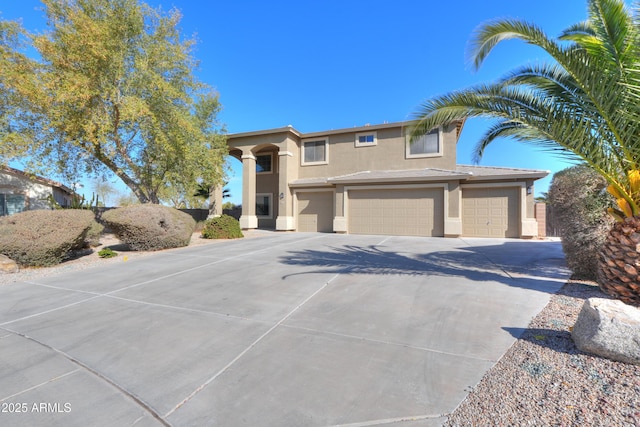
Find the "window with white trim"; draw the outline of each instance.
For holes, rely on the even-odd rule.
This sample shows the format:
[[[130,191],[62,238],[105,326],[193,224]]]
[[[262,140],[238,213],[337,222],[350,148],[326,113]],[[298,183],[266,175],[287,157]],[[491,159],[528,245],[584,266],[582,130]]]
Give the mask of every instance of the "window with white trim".
[[[22,194],[0,194],[0,216],[4,216],[13,214],[21,212],[25,210],[25,196]]]
[[[355,146],[358,147],[362,147],[373,146],[377,145],[377,134],[374,130],[373,132],[356,133]]]
[[[260,219],[270,219],[273,217],[272,208],[272,193],[256,193],[256,216]]]
[[[265,154],[260,154],[256,155],[256,173],[272,173],[273,158],[272,153],[267,153]]]
[[[441,129],[436,129],[418,138],[412,144],[410,140],[410,135],[407,135],[406,140],[406,157],[409,158],[432,157],[442,156],[442,134]]]
[[[302,165],[327,164],[328,162],[328,138],[319,138],[317,139],[310,139],[302,142]]]

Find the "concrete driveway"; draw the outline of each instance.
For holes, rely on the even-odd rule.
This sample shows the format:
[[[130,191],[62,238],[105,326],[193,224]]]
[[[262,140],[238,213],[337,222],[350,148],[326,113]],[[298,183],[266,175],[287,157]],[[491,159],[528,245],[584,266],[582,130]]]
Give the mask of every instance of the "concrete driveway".
[[[168,251],[124,262],[116,258],[108,265],[25,283],[0,286],[0,426],[163,426],[439,426],[509,347],[568,277],[559,242],[484,239],[456,239],[290,233],[266,233],[259,237]]]

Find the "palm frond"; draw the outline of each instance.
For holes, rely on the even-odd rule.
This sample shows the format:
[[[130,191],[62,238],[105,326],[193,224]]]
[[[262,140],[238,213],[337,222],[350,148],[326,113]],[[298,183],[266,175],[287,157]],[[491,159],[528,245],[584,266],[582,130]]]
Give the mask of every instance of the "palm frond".
[[[495,83],[481,85],[443,95],[424,102],[416,113],[417,123],[412,132],[412,141],[435,127],[454,120],[476,117],[488,117],[496,120],[479,141],[474,154],[478,161],[488,145],[497,138],[507,138],[536,145],[562,155],[581,159],[603,176],[632,209],[634,216],[640,212],[640,192],[630,190],[639,175],[640,165],[640,1],[636,2],[633,16],[622,0],[588,0],[588,20],[568,27],[557,40],[550,39],[538,26],[512,19],[492,21],[477,29],[470,45],[470,56],[475,66],[479,67],[494,48],[503,40],[518,39],[541,48],[552,57],[554,63],[522,66],[506,74]]]

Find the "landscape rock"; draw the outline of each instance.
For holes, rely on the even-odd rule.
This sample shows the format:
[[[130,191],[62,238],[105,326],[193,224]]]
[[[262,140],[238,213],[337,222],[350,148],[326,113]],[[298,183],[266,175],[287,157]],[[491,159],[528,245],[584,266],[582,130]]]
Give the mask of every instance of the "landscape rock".
[[[15,273],[19,272],[19,267],[17,263],[8,257],[0,254],[0,272],[3,273]]]
[[[572,333],[572,337],[579,350],[617,361],[640,365],[640,309],[617,300],[612,300],[600,298],[591,298],[586,300],[575,324]]]

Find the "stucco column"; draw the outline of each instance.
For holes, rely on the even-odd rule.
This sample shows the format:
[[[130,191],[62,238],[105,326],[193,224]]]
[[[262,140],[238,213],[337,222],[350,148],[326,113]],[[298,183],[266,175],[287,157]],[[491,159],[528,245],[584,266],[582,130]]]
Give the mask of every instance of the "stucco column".
[[[222,215],[223,211],[222,204],[223,206],[223,188],[221,184],[217,185],[211,190],[210,195],[209,217],[218,217]]]
[[[530,238],[537,237],[538,233],[538,223],[534,215],[534,206],[535,202],[534,195],[534,185],[532,180],[529,180],[521,185],[521,205],[520,209],[521,221],[521,238]]]
[[[256,214],[256,157],[252,154],[242,154],[243,172],[243,186],[242,209],[242,214],[240,218],[240,225],[242,229],[254,229],[258,227],[258,220]]]
[[[289,230],[295,230],[295,219],[293,211],[293,198],[288,185],[289,177],[288,169],[293,165],[290,164],[294,161],[292,152],[285,151],[281,151],[278,153],[279,159],[279,169],[278,167],[279,177],[278,193],[276,196],[278,207],[278,216],[276,219],[276,230],[284,231]]]
[[[444,219],[444,233],[445,237],[460,237],[462,234],[462,192],[460,186],[459,181],[449,181],[444,189],[445,216]]]
[[[347,220],[345,216],[345,207],[346,191],[344,185],[337,185],[335,192],[335,216],[333,222],[333,229],[335,233],[347,233]]]

